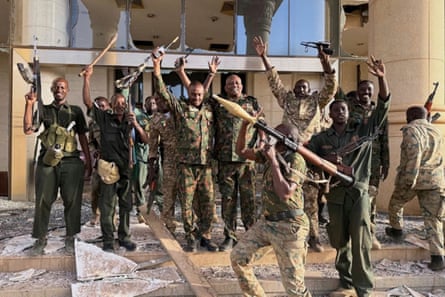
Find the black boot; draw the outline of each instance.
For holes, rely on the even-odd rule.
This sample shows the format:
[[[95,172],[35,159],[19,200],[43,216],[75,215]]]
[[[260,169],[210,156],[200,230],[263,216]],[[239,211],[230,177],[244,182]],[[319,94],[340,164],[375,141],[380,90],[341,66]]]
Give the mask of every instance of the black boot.
[[[428,265],[428,268],[434,271],[438,271],[444,269],[445,267],[444,257],[443,256],[433,255],[431,257],[431,261]]]

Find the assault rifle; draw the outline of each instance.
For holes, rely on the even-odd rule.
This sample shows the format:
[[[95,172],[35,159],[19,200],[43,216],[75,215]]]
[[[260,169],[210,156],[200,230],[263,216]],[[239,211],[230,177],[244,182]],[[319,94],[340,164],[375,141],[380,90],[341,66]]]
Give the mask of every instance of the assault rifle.
[[[116,88],[123,89],[131,87],[132,85],[136,80],[139,76],[145,69],[148,65],[148,61],[149,61],[151,57],[151,53],[144,59],[143,63],[138,66],[136,70],[129,74],[115,81],[115,84]],[[164,52],[172,46],[179,38],[177,35],[167,46],[161,46],[158,51],[158,52],[163,53]]]
[[[35,133],[39,128],[40,122],[40,113],[43,108],[43,103],[41,93],[41,79],[39,58],[37,54],[37,40],[38,40],[36,36],[34,36],[33,53],[33,60],[32,73],[29,67],[29,65],[25,65],[21,63],[17,63],[18,69],[24,81],[31,85],[31,92],[35,93],[37,98],[37,108],[34,104],[33,108],[33,112],[32,129]]]
[[[435,113],[432,117],[431,115],[432,107],[433,100],[435,96],[439,83],[440,82],[433,82],[434,88],[430,95],[428,97],[424,105],[424,106],[428,113],[427,118],[430,122],[433,122],[437,120],[440,116],[440,114],[439,113]]]
[[[301,45],[305,46],[305,50],[307,51],[308,47],[317,49],[321,46],[324,53],[328,55],[332,55],[333,54],[333,50],[330,47],[330,42],[324,41],[312,42],[308,42],[304,41],[300,43]]]
[[[268,126],[265,122],[254,117],[247,113],[242,107],[235,103],[222,98],[213,94],[213,98],[226,108],[232,115],[239,117],[251,123],[257,128],[262,130],[267,134],[282,142],[289,149],[299,153],[305,158],[305,160],[327,172],[328,174],[337,178],[346,186],[352,186],[354,183],[354,178],[352,174],[352,168],[344,165],[338,166],[318,156],[300,144],[293,141],[279,131]]]

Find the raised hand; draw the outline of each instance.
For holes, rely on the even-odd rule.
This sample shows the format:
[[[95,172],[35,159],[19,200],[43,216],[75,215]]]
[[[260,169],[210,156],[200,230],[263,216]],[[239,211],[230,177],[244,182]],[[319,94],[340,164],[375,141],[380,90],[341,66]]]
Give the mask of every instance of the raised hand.
[[[377,59],[373,56],[371,55],[369,60],[366,62],[368,66],[368,71],[372,74],[377,77],[384,77],[385,75],[385,66],[382,61],[381,59]]]
[[[262,56],[266,55],[267,49],[267,43],[264,43],[261,37],[259,36],[255,36],[253,40],[253,44],[256,51],[258,55],[258,56]]]
[[[209,72],[212,73],[216,73],[219,65],[220,65],[221,61],[221,59],[217,56],[213,56],[211,60],[208,62]]]

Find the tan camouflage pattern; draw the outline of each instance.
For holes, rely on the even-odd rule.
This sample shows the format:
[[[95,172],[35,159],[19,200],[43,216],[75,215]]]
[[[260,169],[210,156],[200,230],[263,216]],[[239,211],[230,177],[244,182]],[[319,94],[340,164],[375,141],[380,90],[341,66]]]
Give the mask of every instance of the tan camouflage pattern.
[[[309,232],[309,236],[312,237],[319,238],[319,227],[318,212],[319,208],[318,197],[320,189],[319,185],[312,182],[307,181],[303,183],[304,203],[304,211],[308,217],[310,225]],[[321,175],[312,170],[308,170],[307,175],[310,178],[314,180],[319,180]]]
[[[288,219],[275,222],[268,221],[263,217],[255,223],[253,227],[246,232],[231,252],[231,265],[238,278],[239,284],[244,296],[267,296],[254,274],[252,265],[272,248],[277,256],[277,261],[280,268],[282,282],[286,292],[287,296],[311,296],[304,283],[305,266],[307,251],[306,238],[308,234],[308,217],[304,214],[293,219]],[[263,178],[264,188],[262,195],[264,215],[290,210],[303,208],[303,199],[301,186],[303,182],[301,176],[291,170],[283,174],[286,180],[298,184],[297,189],[287,203],[282,201],[274,191],[272,181],[272,174],[269,162],[266,162]],[[283,157],[292,169],[305,173],[307,165],[300,154],[288,151]],[[264,163],[265,159],[259,151],[256,158],[258,162]]]
[[[166,113],[155,113],[152,118],[150,127],[149,150],[149,158],[159,158],[159,146],[162,142],[163,150],[163,158],[162,162],[163,176],[162,184],[163,194],[163,204],[161,218],[170,232],[174,233],[176,229],[177,223],[175,219],[175,206],[177,198],[177,188],[176,184],[177,180],[177,168],[176,135],[176,131],[173,118],[170,112]]]
[[[285,88],[275,68],[266,71],[267,78],[272,91],[279,105],[284,110],[282,122],[283,123],[298,127],[299,133],[300,141],[305,142],[309,141],[313,134],[321,131],[321,120],[320,109],[323,109],[334,96],[337,89],[337,82],[335,77],[335,73],[329,74],[325,74],[325,80],[323,88],[320,92],[314,92],[301,100],[297,100],[293,90],[289,90]]]
[[[440,131],[424,119],[418,119],[402,127],[403,137],[401,145],[401,151],[400,164],[397,169],[396,185],[406,185],[415,190],[428,190],[440,188],[445,188],[444,167],[444,149],[443,137]]]
[[[424,219],[425,228],[430,245],[431,255],[444,255],[443,230],[444,205],[445,193],[444,162],[444,150],[443,137],[440,130],[436,128],[425,119],[417,119],[402,127],[403,138],[401,145],[401,151],[400,164],[397,169],[397,174],[395,182],[395,189],[390,200],[388,210],[390,225],[394,228],[399,230],[403,229],[403,208],[405,204],[411,200],[417,195]]]
[[[403,206],[417,196],[419,200],[420,209],[424,218],[424,225],[431,255],[445,255],[444,246],[443,222],[445,214],[445,192],[443,189],[421,190],[414,190],[406,186],[399,185],[395,188],[390,200],[388,210],[389,222],[392,228],[403,230]]]

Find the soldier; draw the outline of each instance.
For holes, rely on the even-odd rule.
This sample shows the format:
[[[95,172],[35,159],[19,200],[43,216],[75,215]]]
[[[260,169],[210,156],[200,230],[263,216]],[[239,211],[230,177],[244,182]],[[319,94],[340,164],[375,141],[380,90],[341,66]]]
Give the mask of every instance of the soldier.
[[[136,245],[130,238],[131,236],[129,228],[130,220],[130,213],[132,208],[131,185],[131,171],[129,154],[130,150],[129,138],[131,129],[134,129],[144,143],[148,143],[148,136],[143,127],[137,122],[135,114],[127,112],[127,107],[126,98],[121,94],[115,94],[111,99],[111,111],[104,111],[98,108],[92,101],[90,97],[90,78],[93,73],[93,68],[89,65],[85,70],[84,76],[83,93],[83,102],[98,125],[101,132],[101,158],[99,161],[99,171],[101,168],[101,163],[109,169],[108,175],[101,175],[100,188],[99,208],[101,215],[100,219],[103,242],[103,250],[109,252],[114,252],[114,229],[113,218],[116,202],[115,196],[118,195],[119,215],[118,237],[119,245],[129,251],[135,251]]]
[[[370,296],[373,285],[373,278],[371,260],[371,254],[372,240],[370,228],[370,201],[368,195],[372,149],[372,145],[370,141],[359,142],[360,139],[367,139],[380,129],[382,123],[386,120],[390,101],[390,95],[388,85],[385,76],[385,67],[381,61],[372,57],[368,65],[370,73],[378,77],[379,85],[379,97],[376,109],[366,123],[362,122],[358,125],[351,125],[349,121],[349,114],[347,102],[341,99],[335,100],[330,106],[330,116],[333,121],[331,128],[313,136],[307,146],[311,151],[335,164],[353,167],[354,184],[350,186],[335,182],[326,195],[328,205],[329,221],[327,229],[330,242],[337,252],[335,265],[340,277],[340,288],[330,294],[331,297],[350,296]],[[344,151],[349,146],[349,154],[339,154],[340,151]]]
[[[163,53],[155,51],[152,56],[156,92],[168,106],[172,113],[177,129],[178,175],[178,194],[181,204],[184,228],[187,244],[184,250],[191,252],[197,251],[199,243],[210,251],[218,251],[218,246],[211,241],[212,222],[215,205],[215,201],[212,174],[211,161],[213,150],[214,133],[213,120],[213,113],[210,107],[204,100],[204,88],[201,82],[192,82],[188,89],[189,98],[187,102],[179,101],[167,90],[162,78],[160,64],[163,58]],[[194,223],[193,209],[195,209],[197,218],[197,227]],[[197,207],[192,207],[196,203]]]
[[[91,207],[93,216],[89,223],[94,226],[99,224],[100,212],[98,206],[98,202],[100,194],[100,177],[97,171],[97,164],[100,157],[100,129],[93,119],[88,123],[89,131],[88,136],[90,152],[93,158],[93,170],[91,180]],[[100,96],[94,100],[100,109],[105,110],[110,109],[110,105],[108,99],[104,97]]]
[[[54,99],[51,104],[46,105],[40,110],[37,130],[43,122],[44,130],[39,136],[41,143],[40,154],[38,158],[35,174],[35,212],[33,226],[32,237],[37,239],[34,243],[30,252],[31,255],[42,255],[47,244],[47,237],[51,206],[57,198],[59,191],[64,205],[64,217],[66,226],[65,249],[70,254],[74,252],[74,237],[80,230],[81,207],[84,181],[85,167],[87,176],[91,176],[91,166],[90,155],[86,133],[88,129],[84,115],[79,106],[68,104],[66,97],[69,91],[68,81],[63,78],[57,78],[52,82],[51,89]],[[37,99],[36,93],[30,92],[25,95],[26,102],[23,120],[23,129],[25,134],[29,135],[37,131],[33,127],[33,106]],[[85,157],[85,165],[80,158],[80,153],[77,147],[76,133]]]
[[[232,267],[238,278],[239,284],[244,296],[267,296],[255,276],[252,265],[254,260],[259,259],[272,248],[277,256],[277,260],[281,271],[282,283],[288,296],[311,296],[304,283],[304,266],[307,253],[305,241],[308,234],[309,222],[303,208],[303,200],[302,186],[306,170],[306,162],[299,153],[289,150],[281,141],[273,145],[266,143],[264,132],[259,131],[261,145],[257,148],[251,148],[247,144],[250,139],[247,135],[247,122],[243,122],[239,132],[236,147],[236,151],[241,157],[265,164],[263,179],[264,186],[262,194],[264,215],[246,232],[233,249],[230,256]],[[298,141],[298,130],[293,126],[281,124],[275,128],[293,141]]]
[[[133,170],[133,174],[132,178],[134,198],[137,218],[139,223],[146,223],[144,216],[140,213],[140,207],[146,202],[144,186],[148,176],[149,152],[149,145],[143,142],[137,134],[135,140],[135,153],[136,161]],[[145,131],[149,135],[150,126],[154,115],[157,111],[157,107],[156,98],[153,96],[149,96],[144,101],[144,106],[134,109],[137,120],[140,126],[144,127]],[[162,212],[162,193],[160,189],[160,184],[153,188],[150,192],[159,208]]]
[[[321,111],[334,96],[337,89],[337,82],[335,78],[335,71],[331,66],[328,55],[323,52],[321,46],[318,50],[318,55],[324,71],[325,79],[324,85],[320,93],[316,92],[311,94],[310,85],[307,80],[301,79],[296,82],[293,90],[289,90],[284,87],[279,77],[277,70],[271,64],[266,54],[267,46],[260,37],[255,37],[253,41],[257,53],[261,58],[266,70],[266,75],[271,89],[279,105],[284,110],[282,122],[297,127],[300,134],[299,140],[303,143],[307,143],[312,135],[321,131]],[[320,243],[319,235],[318,208],[319,186],[310,182],[305,182],[303,186],[305,199],[305,211],[309,218],[310,223],[309,242],[309,246],[320,253],[324,250]],[[319,179],[320,175],[319,170],[308,170],[308,175],[313,180]]]
[[[445,269],[444,254],[444,243],[443,226],[445,199],[444,156],[444,149],[443,136],[440,130],[434,127],[427,119],[427,110],[422,106],[412,106],[407,109],[406,113],[407,125],[402,127],[403,136],[401,147],[400,164],[397,169],[397,174],[395,182],[395,188],[389,203],[388,212],[390,227],[385,228],[386,234],[394,238],[401,238],[403,233],[403,206],[417,195],[422,212],[431,254],[431,261],[427,266],[434,271]]]
[[[373,236],[372,249],[380,249],[381,247],[380,243],[375,235],[376,225],[376,197],[377,197],[380,180],[385,180],[388,175],[390,161],[389,156],[388,127],[387,121],[385,121],[381,127],[379,132],[374,139],[373,143],[371,169],[371,174],[369,188],[369,195],[371,202],[371,231]],[[356,97],[349,100],[350,119],[353,123],[360,124],[360,122],[366,123],[374,110],[375,110],[376,104],[371,101],[374,91],[374,87],[372,81],[364,80],[359,83],[358,89]]]
[[[157,109],[152,118],[150,124],[149,137],[149,171],[148,178],[149,186],[153,189],[157,187],[159,182],[162,182],[163,201],[161,217],[168,230],[174,235],[177,225],[175,218],[175,208],[177,193],[177,172],[176,129],[174,119],[170,110],[158,96],[154,96],[157,105]],[[162,179],[158,180],[159,174],[162,168]]]

